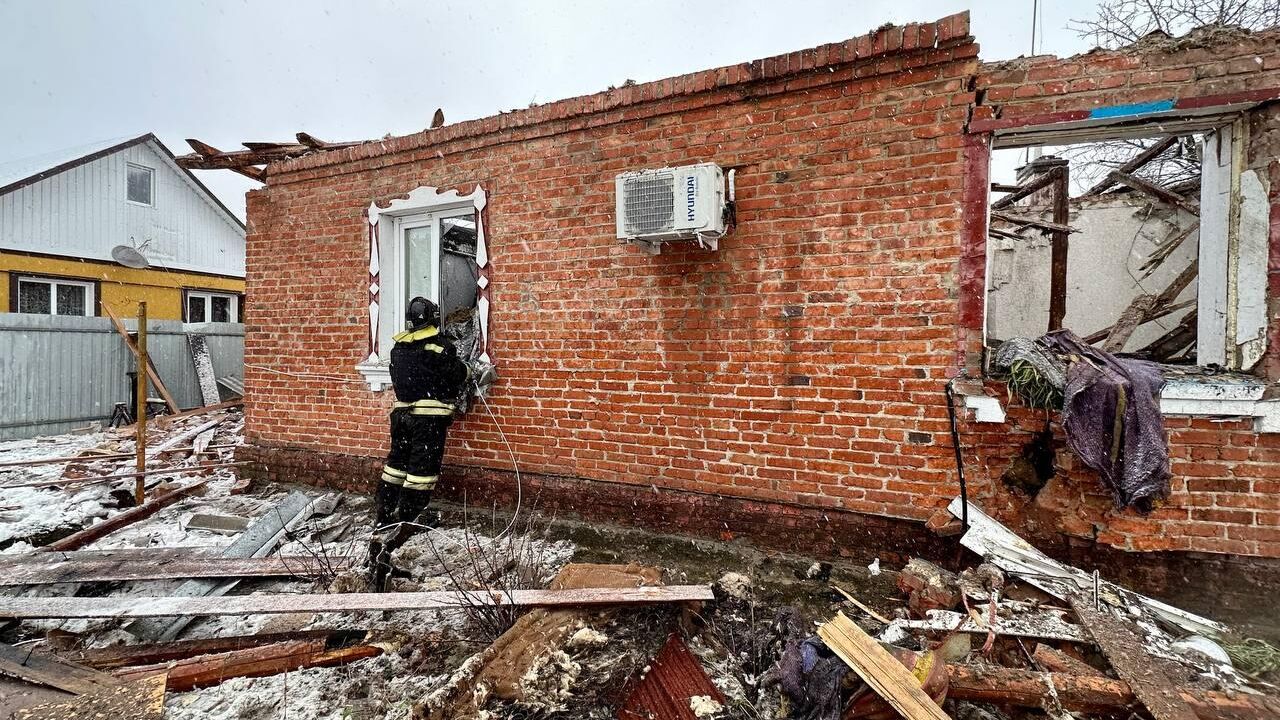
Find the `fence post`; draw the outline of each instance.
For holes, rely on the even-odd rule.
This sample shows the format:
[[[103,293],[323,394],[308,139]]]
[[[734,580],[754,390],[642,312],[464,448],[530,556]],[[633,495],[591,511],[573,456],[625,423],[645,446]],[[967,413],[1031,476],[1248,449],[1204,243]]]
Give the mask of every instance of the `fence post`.
[[[138,370],[136,374],[136,416],[135,420],[136,436],[136,468],[138,473],[144,473],[146,469],[146,454],[147,396],[148,392],[147,373],[149,366],[147,350],[147,310],[145,302],[139,302],[137,314],[138,325],[137,332],[137,354]],[[135,500],[138,505],[144,504],[145,496],[145,476],[139,475],[135,480]]]

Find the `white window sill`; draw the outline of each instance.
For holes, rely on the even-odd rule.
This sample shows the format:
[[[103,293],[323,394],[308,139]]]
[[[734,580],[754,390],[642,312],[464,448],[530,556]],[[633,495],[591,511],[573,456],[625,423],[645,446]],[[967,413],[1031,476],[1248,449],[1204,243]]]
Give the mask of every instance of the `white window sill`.
[[[1262,433],[1280,432],[1280,401],[1263,399],[1267,385],[1261,380],[1232,378],[1221,380],[1199,379],[1195,380],[1171,379],[1167,382],[1161,396],[1161,411],[1165,415],[1230,417],[1253,417],[1255,431]]]
[[[1280,433],[1280,400],[1264,400],[1266,385],[1263,381],[1236,376],[1227,378],[1170,378],[1162,391],[1160,406],[1162,414],[1168,416],[1215,417],[1248,417],[1254,419],[1254,431],[1261,433]],[[961,387],[956,388],[964,400],[964,408],[974,411],[971,419],[977,422],[1000,423],[1005,422],[1005,413],[999,398],[988,395],[979,386]]]
[[[364,378],[370,390],[375,391],[380,391],[391,385],[391,380],[389,370],[389,363],[385,362],[368,362],[367,361],[356,365],[355,368]]]

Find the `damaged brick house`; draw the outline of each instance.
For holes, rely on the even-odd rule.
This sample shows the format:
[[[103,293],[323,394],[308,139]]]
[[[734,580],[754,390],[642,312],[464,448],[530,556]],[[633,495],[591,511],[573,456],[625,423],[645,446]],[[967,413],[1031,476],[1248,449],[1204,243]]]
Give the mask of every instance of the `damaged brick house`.
[[[923,523],[960,492],[944,388],[955,375],[984,378],[990,157],[995,149],[1176,132],[1217,134],[1220,201],[1201,206],[1201,224],[1220,216],[1220,229],[1199,232],[1200,361],[1239,371],[1172,382],[1163,400],[1174,474],[1172,498],[1149,515],[1115,510],[1099,483],[1073,459],[1052,423],[1055,471],[1034,492],[1008,482],[1008,472],[1046,425],[1046,413],[1021,407],[996,379],[962,385],[960,437],[969,498],[1054,554],[1129,578],[1138,589],[1183,599],[1189,610],[1246,603],[1245,595],[1212,597],[1198,590],[1243,577],[1280,586],[1280,426],[1267,384],[1280,378],[1276,314],[1280,292],[1279,33],[1201,32],[1184,39],[1151,38],[1125,50],[982,64],[966,13],[776,57],[622,88],[394,138],[307,154],[268,165],[265,187],[248,196],[245,458],[258,475],[358,489],[373,488],[385,448],[390,404],[384,359],[406,297],[421,291],[480,316],[483,348],[500,375],[487,400],[454,426],[443,488],[451,498],[515,505],[518,466],[523,497],[558,512],[865,559],[948,552]],[[622,172],[711,162],[733,176],[734,218],[715,249],[668,242],[656,256],[615,238],[615,177]]]

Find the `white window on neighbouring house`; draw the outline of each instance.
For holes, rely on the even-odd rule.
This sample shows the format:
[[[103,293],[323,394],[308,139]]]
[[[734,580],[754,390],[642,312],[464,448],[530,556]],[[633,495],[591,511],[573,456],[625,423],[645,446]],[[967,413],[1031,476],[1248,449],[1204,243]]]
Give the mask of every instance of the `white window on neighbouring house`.
[[[129,202],[145,205],[153,205],[154,175],[153,169],[143,166],[130,163],[127,167],[127,198]]]
[[[70,316],[91,316],[95,314],[95,288],[92,282],[69,280],[57,278],[17,277],[16,312],[23,313]]]
[[[224,322],[233,323],[240,322],[239,297],[234,294],[187,290],[185,294],[185,321],[189,323],[216,322]]]

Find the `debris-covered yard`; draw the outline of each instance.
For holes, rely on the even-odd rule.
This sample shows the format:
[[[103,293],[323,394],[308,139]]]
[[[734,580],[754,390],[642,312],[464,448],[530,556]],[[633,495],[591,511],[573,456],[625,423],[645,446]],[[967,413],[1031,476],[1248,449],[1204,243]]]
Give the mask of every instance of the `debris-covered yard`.
[[[515,517],[489,508],[445,506],[440,528],[416,536],[396,553],[392,594],[369,594],[364,564],[371,504],[365,497],[240,482],[232,458],[241,430],[238,410],[223,410],[153,424],[145,508],[179,491],[176,501],[132,522],[134,477],[92,480],[131,472],[133,440],[125,431],[85,433],[1,445],[3,605],[2,712],[23,718],[66,717],[76,702],[99,708],[121,693],[139,717],[198,718],[500,717],[627,718],[890,718],[890,705],[911,717],[999,718],[1032,717],[1274,717],[1280,707],[1272,691],[1280,652],[1264,643],[1046,558],[972,505],[959,544],[970,551],[950,569],[917,557],[901,570],[825,563],[724,542],[698,540],[549,517],[530,498]],[[644,587],[714,592],[714,601],[637,603],[624,594]],[[484,600],[543,591],[593,594],[604,605],[551,601],[540,607]],[[170,617],[151,617],[155,596],[210,603]],[[461,599],[438,608],[413,605],[424,593]],[[325,603],[339,598],[358,610],[324,611]]]

